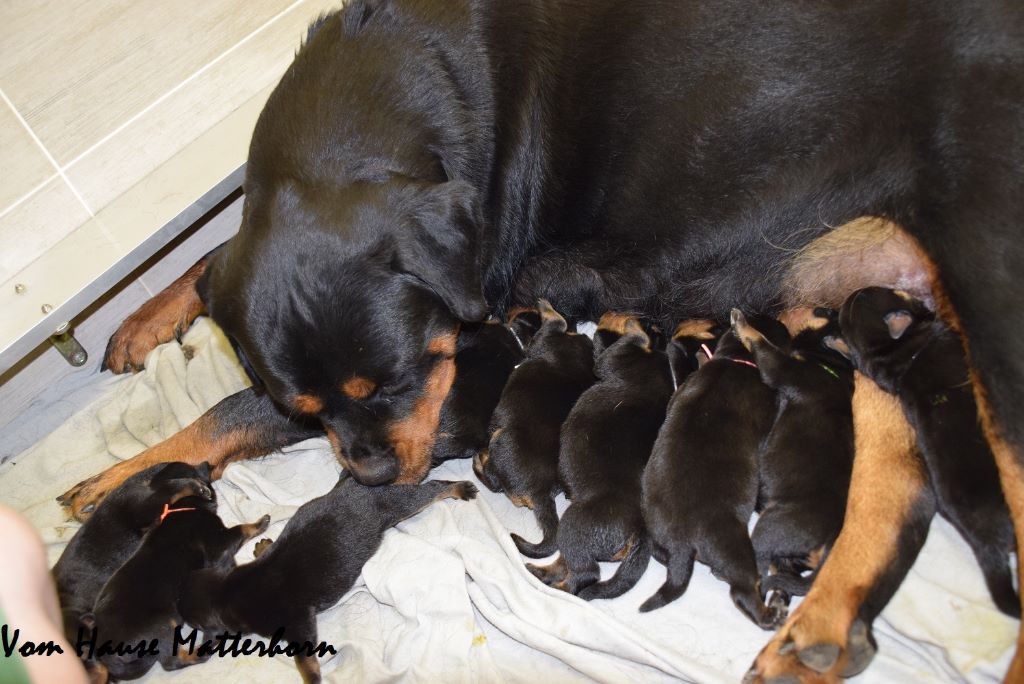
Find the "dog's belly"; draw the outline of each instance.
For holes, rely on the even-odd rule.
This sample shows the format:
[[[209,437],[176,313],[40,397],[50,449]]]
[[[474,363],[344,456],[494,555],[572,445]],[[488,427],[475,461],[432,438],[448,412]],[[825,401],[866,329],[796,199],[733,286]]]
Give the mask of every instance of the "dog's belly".
[[[618,23],[614,30],[589,16],[566,50],[575,60],[555,74],[540,73],[553,85],[549,100],[509,101],[503,119],[521,121],[530,112],[536,127],[499,140],[500,157],[512,160],[499,171],[506,188],[492,208],[499,230],[533,235],[533,245],[522,244],[521,265],[512,283],[488,284],[491,298],[523,305],[543,295],[569,314],[593,318],[607,309],[629,309],[669,321],[687,316],[724,315],[732,305],[767,311],[781,307],[783,282],[793,255],[815,238],[860,215],[884,215],[910,222],[924,197],[919,180],[923,148],[907,131],[927,137],[936,113],[923,105],[934,85],[931,76],[921,72],[919,56],[939,50],[924,4],[910,0],[865,8],[783,5],[755,8],[746,3],[688,3],[622,7],[604,20]],[[517,147],[529,147],[535,154],[513,154]],[[613,45],[598,36],[617,35]],[[900,12],[920,9],[916,18]],[[656,10],[661,20],[647,21]]]

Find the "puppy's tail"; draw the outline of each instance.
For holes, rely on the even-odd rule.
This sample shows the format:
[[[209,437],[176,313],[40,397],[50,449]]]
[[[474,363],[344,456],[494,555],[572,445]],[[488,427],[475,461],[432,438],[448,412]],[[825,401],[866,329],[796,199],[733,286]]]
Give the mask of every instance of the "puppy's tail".
[[[1007,554],[991,545],[981,549],[975,549],[977,558],[990,594],[997,608],[1006,615],[1019,619],[1021,615],[1021,607],[1018,595],[1014,590]]]
[[[554,501],[549,495],[534,498],[535,504],[534,513],[542,532],[542,538],[540,542],[536,543],[529,542],[514,532],[511,537],[520,553],[530,558],[542,558],[552,554],[557,550],[556,539],[559,521]]]
[[[616,598],[635,586],[646,570],[651,556],[651,546],[646,536],[641,536],[640,540],[629,551],[612,577],[605,581],[588,586],[577,595],[585,600]]]
[[[695,560],[696,550],[691,547],[682,552],[678,550],[667,557],[667,577],[665,582],[659,590],[640,606],[640,612],[648,612],[664,606],[678,598],[686,591],[691,578]]]

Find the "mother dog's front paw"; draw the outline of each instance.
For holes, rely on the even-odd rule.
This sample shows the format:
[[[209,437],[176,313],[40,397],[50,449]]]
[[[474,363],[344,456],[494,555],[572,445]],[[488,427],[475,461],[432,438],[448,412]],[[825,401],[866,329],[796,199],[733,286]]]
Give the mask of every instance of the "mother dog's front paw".
[[[868,666],[877,650],[867,625],[860,619],[854,620],[845,639],[837,640],[824,636],[819,639],[812,626],[803,622],[799,613],[795,613],[764,648],[743,680],[744,684],[762,683],[767,684],[802,683],[806,684],[833,683],[860,673]]]

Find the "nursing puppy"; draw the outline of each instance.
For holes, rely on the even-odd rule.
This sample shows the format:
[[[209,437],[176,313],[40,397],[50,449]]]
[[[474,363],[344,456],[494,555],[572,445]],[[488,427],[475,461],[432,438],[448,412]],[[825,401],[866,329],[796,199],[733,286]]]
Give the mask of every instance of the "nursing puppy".
[[[362,486],[346,473],[331,491],[302,505],[286,525],[280,536],[260,553],[254,562],[233,568],[211,568],[192,574],[179,606],[185,621],[209,634],[232,632],[254,633],[268,638],[283,628],[283,638],[293,644],[317,644],[316,614],[334,605],[353,586],[367,560],[377,551],[386,530],[443,498],[474,499],[477,491],[472,482],[431,481],[418,485]],[[304,652],[294,658],[305,683],[320,681],[320,665],[315,656]]]
[[[678,324],[666,349],[675,388],[681,387],[688,376],[711,358],[712,352],[723,332],[723,328],[714,321],[706,319],[683,320]]]
[[[488,426],[508,378],[515,367],[523,360],[524,350],[540,323],[538,312],[521,308],[510,319],[508,327],[495,320],[480,324],[465,324],[460,329],[455,356],[456,375],[450,391],[441,408],[437,439],[433,447],[432,460],[433,465],[452,458],[470,458],[486,447],[490,434]]]
[[[269,523],[269,515],[256,522],[227,528],[216,514],[216,502],[210,497],[189,496],[179,500],[174,507],[165,508],[154,528],[148,532],[137,550],[108,580],[97,598],[94,612],[82,619],[84,626],[94,629],[98,649],[106,642],[137,648],[134,652],[97,654],[98,659],[113,680],[141,678],[158,661],[166,671],[198,663],[201,659],[180,649],[173,649],[175,628],[182,624],[177,605],[190,572],[208,567],[226,570],[234,565],[234,556],[244,542],[265,531]],[[142,654],[139,643],[151,645]]]
[[[691,578],[695,557],[710,566],[713,574],[730,585],[730,594],[737,607],[758,625],[766,629],[777,625],[783,615],[766,607],[760,594],[756,560],[746,527],[756,504],[758,487],[757,454],[769,432],[775,413],[775,391],[764,384],[749,352],[731,331],[723,334],[712,358],[686,380],[673,396],[642,479],[642,512],[653,545],[655,557],[667,566],[667,582],[639,608],[644,612],[664,606],[684,593]],[[779,321],[764,317],[748,317],[752,324],[776,345],[786,347],[789,335]]]
[[[490,445],[474,459],[474,471],[485,486],[496,492],[504,492],[514,504],[532,509],[542,530],[542,540],[534,545],[513,532],[512,539],[521,553],[535,559],[554,553],[558,520],[554,499],[559,490],[558,475],[559,436],[562,424],[579,397],[593,382],[593,344],[587,336],[568,331],[567,321],[544,300],[538,302],[542,325],[532,342],[523,363],[513,371],[492,418]]]
[[[920,302],[901,292],[872,286],[852,293],[841,308],[840,323],[855,365],[886,391],[898,396],[909,421],[914,426],[935,494],[937,510],[953,524],[972,548],[996,606],[1009,616],[1020,617],[1019,601],[1012,584],[1009,556],[1015,547],[1012,523],[1001,488],[993,454],[981,430],[961,339]]]
[[[206,462],[197,468],[177,461],[153,466],[130,477],[97,507],[96,512],[85,522],[68,543],[52,571],[61,607],[65,634],[71,643],[76,643],[82,616],[93,611],[96,599],[107,580],[137,549],[147,531],[157,523],[164,507],[174,505],[181,499],[190,495],[212,500],[213,494],[210,484],[210,467]]]
[[[741,311],[732,311],[732,331],[752,353],[764,383],[778,392],[779,409],[759,460],[759,518],[751,535],[762,591],[780,590],[779,600],[788,605],[789,596],[806,594],[816,571],[842,528],[852,470],[854,447],[852,405],[854,369],[847,358],[830,347],[842,345],[836,312],[815,310],[816,318],[793,338],[790,353],[778,348],[747,322]],[[812,571],[808,577],[801,577],[803,571]]]
[[[634,317],[604,316],[598,329],[621,330],[621,337],[598,356],[595,365],[596,383],[584,392],[562,426],[558,470],[568,497],[573,500],[558,525],[557,546],[562,555],[547,567],[527,566],[543,582],[587,599],[612,598],[627,592],[645,572],[651,553],[640,509],[640,478],[665,415],[666,406],[674,390],[666,354],[652,349],[650,338]],[[601,583],[598,561],[623,561],[612,578]]]

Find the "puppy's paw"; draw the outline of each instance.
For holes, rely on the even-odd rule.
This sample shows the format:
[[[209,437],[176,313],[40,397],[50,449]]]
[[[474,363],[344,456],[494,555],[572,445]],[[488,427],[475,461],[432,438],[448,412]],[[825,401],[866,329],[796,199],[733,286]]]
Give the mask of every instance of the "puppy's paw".
[[[450,489],[449,497],[465,501],[475,499],[478,494],[478,488],[472,482],[466,481],[458,481]]]
[[[258,541],[255,546],[253,553],[254,558],[258,558],[270,548],[272,544],[272,540],[268,538],[265,538]]]

